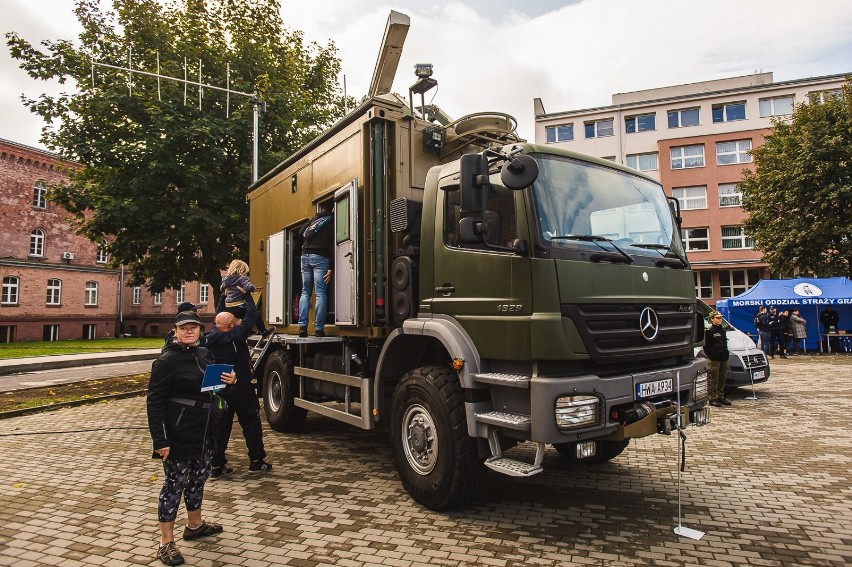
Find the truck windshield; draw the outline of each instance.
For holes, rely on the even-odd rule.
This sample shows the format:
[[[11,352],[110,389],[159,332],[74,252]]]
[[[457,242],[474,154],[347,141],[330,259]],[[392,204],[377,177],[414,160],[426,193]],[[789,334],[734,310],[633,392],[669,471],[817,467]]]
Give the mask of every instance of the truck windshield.
[[[600,249],[608,241],[617,246],[612,251],[635,257],[652,257],[669,256],[675,259],[684,257],[683,247],[670,210],[661,186],[653,181],[614,169],[561,156],[536,154],[540,172],[532,190],[537,226],[537,242],[556,257],[571,258],[579,252],[587,252],[593,248]]]

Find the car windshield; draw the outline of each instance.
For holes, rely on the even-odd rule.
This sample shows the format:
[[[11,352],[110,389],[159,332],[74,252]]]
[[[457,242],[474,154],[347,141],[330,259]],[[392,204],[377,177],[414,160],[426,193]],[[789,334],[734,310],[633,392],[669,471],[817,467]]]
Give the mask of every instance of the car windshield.
[[[631,256],[667,256],[675,259],[684,257],[684,250],[662,187],[651,180],[601,165],[591,164],[561,156],[536,154],[540,172],[532,190],[537,222],[538,240],[541,245],[553,248],[602,248],[609,241]]]

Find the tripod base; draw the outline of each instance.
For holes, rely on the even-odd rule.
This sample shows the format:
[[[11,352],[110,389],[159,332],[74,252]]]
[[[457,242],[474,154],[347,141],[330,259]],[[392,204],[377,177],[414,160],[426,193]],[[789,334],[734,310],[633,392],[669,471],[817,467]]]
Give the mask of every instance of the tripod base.
[[[685,527],[681,525],[679,525],[674,528],[674,532],[678,535],[696,540],[700,540],[705,534],[705,532]]]

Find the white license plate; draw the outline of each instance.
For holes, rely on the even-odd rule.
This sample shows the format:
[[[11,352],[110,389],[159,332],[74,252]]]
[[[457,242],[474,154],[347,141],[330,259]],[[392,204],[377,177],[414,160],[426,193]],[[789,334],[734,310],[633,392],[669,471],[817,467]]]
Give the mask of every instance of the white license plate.
[[[753,379],[761,379],[765,377],[765,370],[761,370],[759,371],[754,371],[753,375]]]
[[[637,384],[637,398],[644,398],[672,392],[673,388],[673,380],[670,378],[656,381]]]

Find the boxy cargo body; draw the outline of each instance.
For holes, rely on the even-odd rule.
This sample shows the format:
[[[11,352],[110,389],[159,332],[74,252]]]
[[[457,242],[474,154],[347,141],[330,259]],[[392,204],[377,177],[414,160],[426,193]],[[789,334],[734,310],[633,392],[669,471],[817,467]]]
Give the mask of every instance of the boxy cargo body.
[[[270,426],[282,432],[301,428],[309,410],[367,429],[389,425],[395,463],[405,488],[420,502],[437,510],[464,502],[476,482],[481,463],[506,474],[523,477],[540,471],[546,443],[571,459],[604,460],[618,456],[631,439],[668,431],[680,423],[709,421],[705,363],[692,355],[696,321],[693,276],[685,260],[677,226],[659,183],[639,173],[602,160],[520,142],[514,135],[512,118],[499,114],[474,115],[445,126],[420,118],[397,96],[372,96],[345,119],[259,180],[250,190],[250,267],[253,280],[262,291],[262,313],[277,330],[257,362],[256,372]],[[335,248],[325,337],[298,338],[298,300],[301,290],[299,232],[321,203],[334,204]],[[522,441],[537,444],[535,463],[525,463],[505,457],[502,451]],[[524,181],[523,162],[538,175],[529,186],[509,188]],[[535,167],[516,158],[530,155]]]

